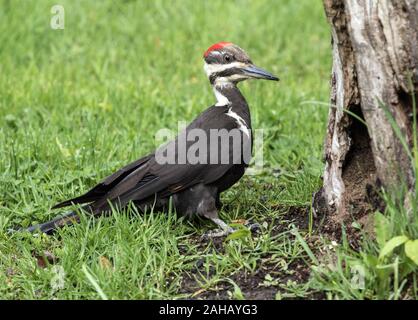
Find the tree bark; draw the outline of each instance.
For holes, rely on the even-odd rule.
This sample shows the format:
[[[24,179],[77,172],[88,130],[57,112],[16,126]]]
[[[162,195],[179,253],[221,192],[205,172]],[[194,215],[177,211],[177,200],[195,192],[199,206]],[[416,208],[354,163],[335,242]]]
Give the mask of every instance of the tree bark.
[[[414,186],[415,179],[411,160],[396,133],[387,112],[391,114],[402,135],[406,138],[407,144],[412,145],[413,133],[412,94],[417,95],[418,89],[418,0],[323,0],[325,12],[332,31],[333,60],[329,117],[324,149],[325,168],[323,179],[323,187],[314,195],[313,206],[317,213],[326,213],[329,218],[328,228],[332,229],[339,228],[342,222],[347,222],[352,218],[360,220],[379,204],[373,194],[382,186],[388,189],[399,187],[400,183],[404,183],[411,191]],[[363,119],[367,126],[357,119]]]

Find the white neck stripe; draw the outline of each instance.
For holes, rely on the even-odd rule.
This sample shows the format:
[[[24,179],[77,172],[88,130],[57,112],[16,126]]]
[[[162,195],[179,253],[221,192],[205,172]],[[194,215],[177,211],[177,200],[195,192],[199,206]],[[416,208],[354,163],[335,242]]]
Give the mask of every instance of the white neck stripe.
[[[238,129],[244,133],[249,139],[250,135],[249,129],[244,119],[232,110],[232,108],[229,108],[228,112],[225,114],[236,120],[237,126],[238,124]]]
[[[227,97],[222,94],[222,93],[218,91],[216,87],[214,86],[213,88],[215,96],[217,100],[217,104],[216,102],[215,106],[225,106],[230,104],[230,102]]]

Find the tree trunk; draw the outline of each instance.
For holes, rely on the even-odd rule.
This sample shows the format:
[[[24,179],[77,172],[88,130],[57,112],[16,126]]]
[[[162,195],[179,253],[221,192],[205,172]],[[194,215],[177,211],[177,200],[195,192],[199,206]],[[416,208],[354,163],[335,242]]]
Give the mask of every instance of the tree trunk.
[[[323,187],[314,195],[313,206],[317,213],[326,213],[329,218],[328,228],[335,230],[339,229],[342,222],[348,223],[352,218],[360,220],[378,205],[374,194],[382,186],[389,190],[403,183],[411,190],[414,186],[415,180],[411,160],[394,129],[398,127],[407,144],[412,145],[413,135],[412,94],[417,95],[418,89],[418,0],[324,0],[325,13],[332,29],[333,60],[329,117],[325,143],[325,171],[323,177]],[[396,123],[396,127],[391,122],[391,117]],[[366,125],[357,118],[363,119]]]

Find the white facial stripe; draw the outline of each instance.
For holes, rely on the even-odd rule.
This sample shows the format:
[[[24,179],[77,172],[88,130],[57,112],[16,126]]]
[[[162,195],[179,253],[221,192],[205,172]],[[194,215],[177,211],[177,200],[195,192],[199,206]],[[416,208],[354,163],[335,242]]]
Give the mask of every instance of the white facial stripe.
[[[209,64],[205,63],[204,65],[204,69],[208,77],[215,73],[218,73],[231,68],[241,67],[245,67],[246,66],[244,63],[240,62],[231,62],[233,63],[225,64]]]
[[[215,86],[219,86],[221,87],[227,85],[232,83],[230,82],[234,82],[248,78],[247,77],[247,76],[240,74],[234,74],[227,77],[220,77],[215,79]]]
[[[225,106],[231,104],[227,97],[224,96],[218,89],[232,84],[235,80],[236,81],[247,78],[243,75],[238,74],[234,74],[227,77],[222,77],[216,78],[215,82],[213,86],[214,93],[217,100],[216,106]],[[209,79],[212,74],[221,72],[231,68],[243,67],[247,66],[241,62],[234,62],[227,64],[210,64],[204,63],[204,69]]]
[[[244,119],[241,117],[230,108],[226,114],[226,115],[231,117],[235,119],[238,125],[238,129],[241,130],[249,139],[250,134],[249,129]]]

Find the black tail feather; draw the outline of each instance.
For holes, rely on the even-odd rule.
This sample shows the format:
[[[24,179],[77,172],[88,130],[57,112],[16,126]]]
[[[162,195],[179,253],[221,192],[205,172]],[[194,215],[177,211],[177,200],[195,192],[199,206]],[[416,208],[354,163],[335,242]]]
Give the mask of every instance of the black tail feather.
[[[80,218],[76,212],[72,211],[71,211],[55,218],[47,222],[36,225],[31,226],[25,229],[21,229],[18,231],[25,231],[33,233],[37,232],[41,232],[47,234],[52,234],[56,229],[79,222]]]

